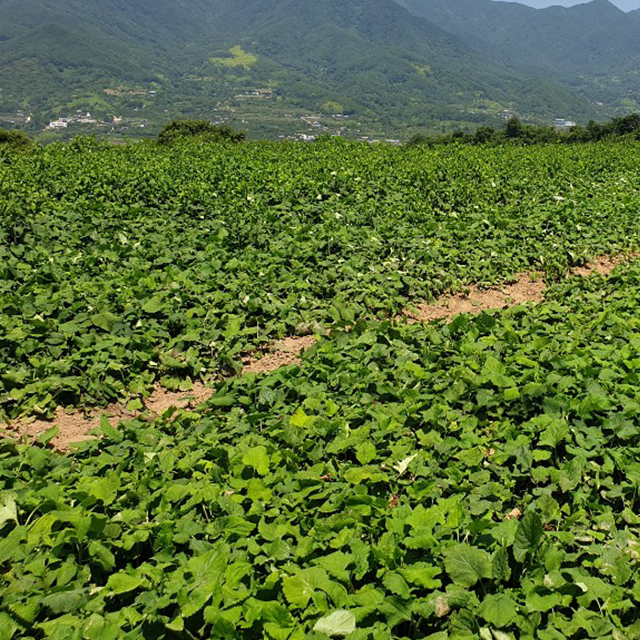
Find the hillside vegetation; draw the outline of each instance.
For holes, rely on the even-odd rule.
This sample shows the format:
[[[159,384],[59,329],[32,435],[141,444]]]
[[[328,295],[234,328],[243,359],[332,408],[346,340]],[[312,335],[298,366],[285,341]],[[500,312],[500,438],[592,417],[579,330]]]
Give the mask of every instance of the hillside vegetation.
[[[568,8],[555,6],[544,9],[536,9],[515,3],[495,2],[491,0],[397,0],[416,15],[424,17],[451,33],[456,35],[490,58],[499,61],[508,60],[530,73],[554,79],[592,101],[602,102],[610,108],[626,107],[630,109],[640,106],[640,95],[638,91],[638,65],[640,61],[640,10],[626,14],[608,0],[595,0]]]
[[[84,108],[105,118],[121,115],[145,119],[157,129],[167,117],[192,116],[220,117],[219,102],[227,106],[224,117],[231,118],[239,106],[254,133],[278,116],[294,122],[296,110],[342,114],[357,118],[362,125],[396,133],[419,126],[435,129],[443,122],[491,124],[506,110],[537,122],[565,116],[585,121],[628,112],[635,104],[634,82],[640,21],[598,1],[556,14],[482,0],[472,7],[443,4],[437,0],[407,0],[405,8],[392,0],[342,1],[288,0],[282,2],[211,0],[192,0],[125,3],[117,0],[89,3],[78,0],[66,0],[53,4],[35,0],[0,0],[0,111],[26,110],[35,116],[31,126],[42,128],[49,118]],[[236,99],[257,90],[267,91],[265,101]]]

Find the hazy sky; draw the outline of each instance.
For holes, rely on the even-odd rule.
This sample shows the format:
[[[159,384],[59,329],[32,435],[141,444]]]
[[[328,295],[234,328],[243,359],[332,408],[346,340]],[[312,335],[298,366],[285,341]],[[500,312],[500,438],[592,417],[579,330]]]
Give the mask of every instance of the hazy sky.
[[[548,0],[516,0],[520,3],[539,8],[553,5],[572,6],[586,1],[584,0],[554,0],[556,1]],[[640,0],[611,0],[611,2],[626,11],[640,8]]]

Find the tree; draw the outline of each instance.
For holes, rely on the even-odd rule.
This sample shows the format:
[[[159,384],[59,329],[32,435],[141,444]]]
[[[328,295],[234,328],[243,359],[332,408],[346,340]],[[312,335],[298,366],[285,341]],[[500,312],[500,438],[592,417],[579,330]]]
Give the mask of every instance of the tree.
[[[634,133],[640,130],[640,114],[632,114],[627,116],[613,119],[612,124],[611,122],[614,132],[618,135],[626,135]]]
[[[479,144],[483,144],[488,142],[494,138],[495,132],[494,128],[489,126],[484,126],[476,130],[475,135],[475,142]]]
[[[524,127],[520,120],[515,115],[507,121],[505,129],[505,134],[507,138],[518,138],[522,137]]]
[[[32,143],[31,139],[22,131],[16,130],[7,130],[0,127],[0,147],[23,148],[30,146]]]
[[[208,142],[240,142],[246,139],[246,134],[243,132],[239,132],[226,125],[215,125],[206,120],[174,120],[163,128],[159,135],[159,143],[169,145],[180,139],[197,137]]]

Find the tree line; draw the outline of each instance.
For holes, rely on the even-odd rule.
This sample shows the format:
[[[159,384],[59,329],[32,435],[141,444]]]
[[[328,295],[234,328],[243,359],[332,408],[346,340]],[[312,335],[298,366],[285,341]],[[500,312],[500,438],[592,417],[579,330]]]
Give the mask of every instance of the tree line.
[[[488,126],[479,127],[473,134],[462,131],[456,131],[450,134],[431,136],[420,133],[414,135],[407,142],[407,146],[417,146],[422,145],[431,146],[451,144],[493,145],[509,143],[530,144],[553,143],[588,143],[610,138],[630,137],[640,140],[640,114],[632,114],[627,116],[614,118],[606,123],[598,123],[592,120],[585,126],[575,126],[567,130],[560,130],[550,126],[526,124],[516,117],[510,118],[503,129],[498,129]]]

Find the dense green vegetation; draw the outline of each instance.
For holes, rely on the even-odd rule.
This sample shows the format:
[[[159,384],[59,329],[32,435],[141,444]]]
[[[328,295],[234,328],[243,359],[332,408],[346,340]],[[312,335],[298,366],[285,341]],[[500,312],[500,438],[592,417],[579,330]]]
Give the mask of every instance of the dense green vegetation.
[[[543,269],[552,277],[592,256],[636,246],[640,232],[637,145],[598,144],[576,148],[418,149],[379,147],[333,141],[311,145],[260,143],[217,145],[189,141],[169,147],[148,143],[116,148],[87,139],[0,159],[0,415],[15,417],[25,412],[50,414],[56,406],[103,405],[127,395],[147,394],[156,381],[170,388],[188,388],[192,381],[236,370],[243,353],[283,335],[312,333],[329,324],[352,323],[356,318],[389,317],[410,303],[473,283],[495,283],[527,268]]]
[[[0,149],[23,149],[30,146],[32,144],[30,139],[23,131],[7,130],[1,127],[0,128]]]
[[[246,139],[246,133],[235,131],[230,127],[226,126],[214,125],[208,121],[204,120],[175,120],[164,126],[159,135],[159,142],[166,145],[173,144],[180,140],[187,138],[196,138],[203,142],[215,143],[228,142],[240,142]]]
[[[534,76],[551,78],[590,100],[604,103],[611,114],[611,109],[631,111],[640,107],[637,78],[640,55],[640,10],[625,13],[608,0],[594,0],[569,7],[553,6],[543,9],[535,9],[520,3],[495,2],[491,0],[396,0],[417,15],[425,18],[468,43],[488,58],[501,62],[507,60]],[[568,116],[566,111],[558,117]]]
[[[640,139],[640,114],[632,114],[631,115],[615,118],[606,123],[598,123],[591,120],[586,127],[574,126],[567,130],[559,130],[553,127],[546,126],[525,124],[515,117],[509,119],[504,128],[496,130],[492,127],[481,127],[472,133],[457,131],[447,135],[431,136],[424,134],[416,134],[407,141],[408,146],[426,145],[430,146],[452,144],[498,145],[507,143],[524,144],[540,144],[559,143],[568,144],[596,142],[606,139],[612,140],[628,137],[632,139]]]
[[[138,419],[103,429],[103,440],[83,444],[70,456],[6,441],[0,447],[0,568],[0,627],[3,638],[104,639],[115,638],[319,640],[347,635],[351,640],[492,639],[638,638],[640,628],[637,412],[640,273],[637,265],[622,269],[611,279],[570,280],[550,290],[547,304],[424,326],[358,322],[350,333],[336,332],[305,358],[304,368],[290,367],[265,377],[249,376],[220,385],[214,398],[195,413],[173,412],[152,424]],[[515,508],[523,513],[521,520],[505,518]]]
[[[65,455],[47,448],[55,429],[30,444],[0,439],[0,639],[5,640],[186,640],[216,638],[247,640],[563,640],[633,640],[640,636],[638,415],[640,265],[630,262],[608,278],[562,278],[568,268],[600,254],[638,248],[640,236],[639,143],[605,142],[571,146],[399,148],[325,141],[314,144],[208,143],[195,136],[165,145],[146,143],[114,148],[91,139],[0,155],[0,395],[3,417],[51,412],[56,405],[89,406],[146,394],[155,382],[187,390],[195,378],[218,378],[215,396],[192,412],[171,409],[158,419],[140,418],[100,427],[101,439],[85,442]],[[410,303],[473,283],[498,283],[525,269],[540,269],[551,283],[544,304],[412,326],[392,318]],[[242,354],[281,335],[330,332],[304,356],[303,364],[265,375],[233,376]]]

